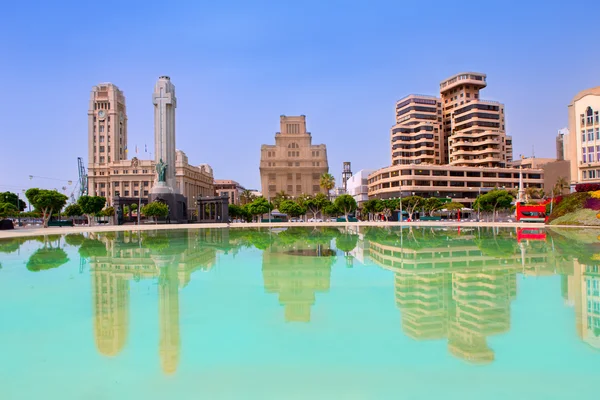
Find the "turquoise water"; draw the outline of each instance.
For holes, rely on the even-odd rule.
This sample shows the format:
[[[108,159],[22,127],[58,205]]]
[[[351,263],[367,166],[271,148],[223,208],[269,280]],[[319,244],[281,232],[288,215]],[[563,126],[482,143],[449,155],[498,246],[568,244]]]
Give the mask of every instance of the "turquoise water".
[[[86,234],[0,240],[0,399],[197,399],[541,399],[596,398],[600,355],[600,231],[584,230],[451,229],[433,228],[392,229],[376,228],[293,228],[285,230],[251,229],[129,232]]]

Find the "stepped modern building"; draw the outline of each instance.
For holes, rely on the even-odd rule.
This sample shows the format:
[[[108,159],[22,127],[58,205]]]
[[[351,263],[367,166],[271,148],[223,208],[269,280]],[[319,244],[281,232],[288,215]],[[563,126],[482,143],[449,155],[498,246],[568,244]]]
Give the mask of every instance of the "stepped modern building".
[[[479,91],[487,86],[486,74],[469,72],[455,75],[440,83],[440,92],[442,103],[444,142],[448,144],[447,153],[444,157],[450,165],[493,167],[503,167],[512,160],[512,138],[505,135],[505,122],[504,105],[497,102],[481,100]]]
[[[469,72],[457,74],[440,83],[440,97],[412,94],[400,99],[396,105],[396,123],[391,130],[392,165],[421,164],[447,164],[461,166],[478,166],[489,167],[504,166],[512,160],[512,138],[505,135],[505,120],[503,103],[481,100],[479,91],[487,86],[485,74]]]
[[[392,165],[373,172],[368,178],[368,197],[382,199],[415,195],[426,197],[449,197],[468,206],[474,202],[478,195],[497,187],[509,189],[518,188],[521,177],[524,187],[542,188],[544,183],[542,166],[530,168],[512,165],[513,157],[512,138],[506,135],[504,105],[500,103],[482,100],[479,91],[487,86],[486,75],[481,73],[465,72],[453,76],[440,83],[440,97],[412,94],[400,99],[396,104],[396,123],[391,129],[391,155]]]
[[[260,171],[262,190],[262,195],[267,198],[275,196],[277,192],[284,191],[291,196],[296,196],[304,194],[313,195],[320,192],[327,193],[320,186],[320,179],[321,175],[328,172],[327,150],[324,144],[313,145],[311,133],[306,131],[306,116],[289,116],[281,115],[280,120],[280,131],[275,134],[275,145],[261,145],[261,152]]]
[[[405,164],[443,164],[445,147],[443,143],[442,130],[442,109],[440,99],[432,96],[418,95],[410,95],[396,102],[396,124],[391,129],[392,165]]]
[[[126,102],[123,92],[113,83],[102,83],[92,88],[88,112],[88,194],[106,197],[108,205],[112,205],[113,196],[128,198],[136,204],[140,196],[145,201],[156,180],[155,160],[134,158],[128,159],[129,151],[139,153],[137,147],[128,149],[128,139]],[[190,165],[184,151],[177,150],[175,160],[175,179],[177,190],[187,198],[190,203],[200,196],[214,196],[213,169],[207,163],[196,166]]]

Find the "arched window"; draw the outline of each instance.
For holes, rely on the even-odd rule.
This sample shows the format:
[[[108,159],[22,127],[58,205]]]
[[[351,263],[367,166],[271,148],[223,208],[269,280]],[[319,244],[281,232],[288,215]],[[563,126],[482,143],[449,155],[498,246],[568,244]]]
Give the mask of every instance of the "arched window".
[[[288,145],[288,148],[293,148],[291,149],[299,148],[299,145],[296,143],[292,143]]]
[[[591,107],[588,107],[586,110],[586,124],[588,125],[592,125],[593,123],[593,111]]]

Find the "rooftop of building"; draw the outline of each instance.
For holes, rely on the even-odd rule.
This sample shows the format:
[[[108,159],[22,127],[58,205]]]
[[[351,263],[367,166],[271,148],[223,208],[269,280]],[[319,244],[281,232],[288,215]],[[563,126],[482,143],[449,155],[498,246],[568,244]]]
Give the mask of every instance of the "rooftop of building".
[[[600,96],[600,86],[596,86],[598,87],[589,88],[581,91],[575,95],[571,103],[571,105],[577,101],[581,100],[584,97],[590,95],[596,96]]]
[[[477,72],[462,72],[448,78],[444,80],[440,83],[440,92],[446,91],[460,84],[471,84],[478,85],[484,88],[487,84],[486,81],[487,77],[486,74]]]

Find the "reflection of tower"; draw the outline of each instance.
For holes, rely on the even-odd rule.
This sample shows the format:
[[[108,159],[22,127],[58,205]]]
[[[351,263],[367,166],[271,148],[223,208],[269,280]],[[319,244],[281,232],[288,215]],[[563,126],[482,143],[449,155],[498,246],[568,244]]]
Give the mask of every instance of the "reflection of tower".
[[[315,301],[315,292],[329,291],[332,257],[304,256],[286,254],[283,249],[279,250],[274,246],[263,252],[263,275],[265,291],[269,293],[279,293],[279,300],[285,309],[285,320],[289,322],[310,322],[311,307]]]
[[[513,296],[516,285],[516,271],[512,268],[501,267],[496,269],[490,268],[452,273],[452,295],[456,305],[455,316],[450,325],[448,349],[451,353],[470,362],[481,363],[493,362],[494,353],[487,345],[486,336],[507,332],[510,327],[510,302]]]
[[[456,236],[453,231],[442,234],[424,228],[413,229],[409,235],[410,240],[403,239],[401,230],[399,240],[392,237],[376,237],[368,242],[369,257],[378,265],[395,273],[395,287],[396,303],[401,312],[402,328],[405,334],[416,340],[438,339],[448,337],[448,350],[455,356],[474,363],[492,362],[495,354],[487,345],[487,336],[507,332],[510,326],[510,302],[516,298],[516,274],[524,260],[526,265],[536,270],[542,270],[547,263],[547,250],[542,246],[527,245],[533,248],[530,254],[514,254],[511,242],[514,238],[495,237],[491,242],[495,245],[490,247],[486,238],[471,239],[466,235]]]
[[[351,167],[351,163],[349,162],[343,162],[342,181],[344,192],[345,193],[347,193],[347,183],[348,179],[352,176]]]
[[[441,272],[428,272],[422,273],[410,271],[402,271],[395,274],[396,304],[401,311],[403,331],[409,336],[415,339],[432,339],[445,338],[447,331],[447,318],[451,304],[451,287],[448,274]]]
[[[109,270],[98,269],[99,264],[95,263],[91,263],[92,287],[92,293],[94,305],[94,330],[97,348],[100,353],[107,356],[113,356],[118,354],[124,346],[127,337],[128,325],[129,282],[121,276],[114,274]]]
[[[176,371],[179,359],[180,347],[179,320],[179,297],[177,268],[173,263],[173,257],[152,256],[160,270],[159,281],[159,315],[160,341],[159,350],[163,372],[170,375]]]

